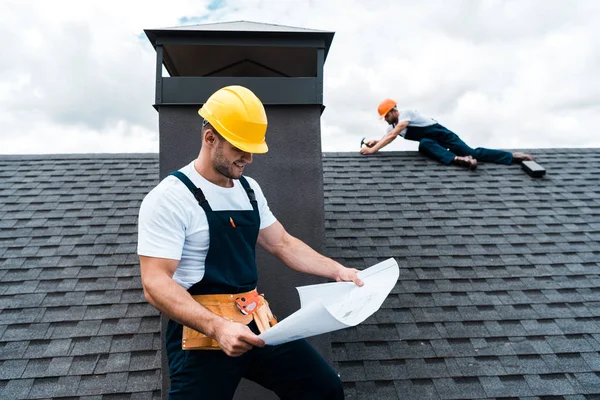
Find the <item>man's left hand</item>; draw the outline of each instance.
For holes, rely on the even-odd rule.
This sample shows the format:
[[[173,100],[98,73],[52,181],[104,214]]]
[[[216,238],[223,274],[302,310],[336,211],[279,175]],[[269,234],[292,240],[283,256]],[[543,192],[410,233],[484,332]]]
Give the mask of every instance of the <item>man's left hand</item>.
[[[360,149],[360,153],[364,155],[374,154],[376,151],[371,148],[365,147],[364,147]]]
[[[346,281],[349,282],[353,282],[358,286],[362,286],[365,284],[358,278],[357,273],[361,271],[355,269],[342,267],[340,270],[336,279],[337,282],[342,282]]]

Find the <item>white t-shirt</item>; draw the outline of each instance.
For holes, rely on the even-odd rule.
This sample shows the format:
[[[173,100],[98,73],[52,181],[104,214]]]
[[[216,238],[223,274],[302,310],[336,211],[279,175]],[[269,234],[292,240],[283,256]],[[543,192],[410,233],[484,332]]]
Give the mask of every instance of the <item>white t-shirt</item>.
[[[420,115],[417,111],[413,110],[399,110],[398,123],[402,122],[407,121],[409,122],[408,126],[420,127],[424,127],[433,125],[437,123],[434,119]],[[388,133],[393,130],[396,124],[390,124],[388,127],[386,132]],[[403,138],[407,131],[406,127],[399,133]]]
[[[205,262],[210,242],[209,229],[206,214],[186,185],[174,176],[168,176],[146,195],[140,207],[138,225],[138,255],[179,260],[179,264],[172,279],[186,289],[203,279]],[[198,173],[191,162],[180,170],[193,182],[195,186],[201,189],[213,211],[232,210],[253,210],[247,194],[239,180],[233,180],[234,186],[228,189],[211,183]],[[269,208],[263,193],[256,181],[246,176],[247,180],[254,191],[260,215],[260,230],[273,224],[277,220]]]

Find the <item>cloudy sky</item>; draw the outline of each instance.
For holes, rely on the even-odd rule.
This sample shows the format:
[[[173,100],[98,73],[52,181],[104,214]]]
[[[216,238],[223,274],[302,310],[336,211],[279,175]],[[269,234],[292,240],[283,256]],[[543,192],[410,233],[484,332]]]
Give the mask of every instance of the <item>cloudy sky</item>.
[[[324,101],[327,108],[322,117],[322,145],[324,151],[357,151],[361,137],[380,138],[386,128],[375,113],[378,102],[387,96],[397,100],[400,108],[410,108],[432,117],[460,135],[469,145],[504,148],[570,147],[600,147],[600,0],[446,0],[424,1],[400,0],[159,0],[88,0],[84,1],[0,0],[0,40],[4,56],[0,58],[0,154],[120,152],[158,152],[158,116],[153,107],[155,54],[142,29],[227,21],[246,20],[334,31],[335,35],[325,67]],[[417,143],[398,139],[383,150],[416,150]]]

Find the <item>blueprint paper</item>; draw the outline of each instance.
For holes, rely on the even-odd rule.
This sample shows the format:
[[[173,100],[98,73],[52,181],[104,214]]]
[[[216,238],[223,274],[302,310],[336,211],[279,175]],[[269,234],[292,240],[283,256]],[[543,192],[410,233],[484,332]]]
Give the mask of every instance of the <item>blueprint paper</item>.
[[[358,273],[358,277],[365,283],[362,287],[358,287],[352,282],[337,282],[297,287],[301,304],[301,308],[259,336],[267,345],[274,345],[338,330],[357,325],[365,320],[379,309],[397,282],[399,275],[398,263],[391,258]]]

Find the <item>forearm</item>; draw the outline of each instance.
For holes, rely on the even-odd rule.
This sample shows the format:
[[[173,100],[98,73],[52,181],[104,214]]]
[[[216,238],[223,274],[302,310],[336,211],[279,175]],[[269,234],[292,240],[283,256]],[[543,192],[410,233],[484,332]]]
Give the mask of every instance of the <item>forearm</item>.
[[[187,291],[169,277],[165,276],[157,277],[144,282],[144,292],[147,300],[157,309],[170,318],[182,324],[205,334],[210,337],[215,338],[216,332],[220,325],[226,322],[223,318],[211,312],[195,301]]]
[[[391,132],[387,134],[372,147],[371,149],[375,152],[379,150],[387,145],[393,141],[397,136],[398,135],[393,135],[392,132]]]
[[[376,152],[390,143],[397,138],[401,131],[407,128],[409,121],[401,121],[399,123],[371,148],[372,152]]]
[[[286,234],[281,244],[276,247],[273,254],[289,267],[300,272],[319,276],[335,280],[339,280],[341,270],[345,269],[342,265],[333,260],[318,253],[309,246],[300,240],[288,234]]]

